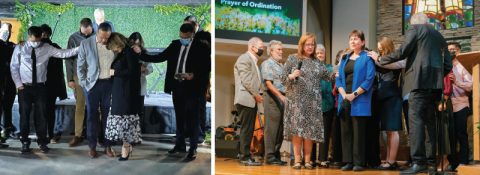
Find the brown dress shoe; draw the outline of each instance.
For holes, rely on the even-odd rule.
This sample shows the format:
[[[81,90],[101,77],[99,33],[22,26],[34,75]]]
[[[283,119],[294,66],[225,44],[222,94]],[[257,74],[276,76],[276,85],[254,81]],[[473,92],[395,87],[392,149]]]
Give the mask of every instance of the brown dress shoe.
[[[105,154],[109,157],[115,157],[115,153],[111,147],[105,147]]]
[[[79,145],[79,144],[82,140],[80,137],[74,136],[70,142],[69,143],[69,147],[74,147]]]
[[[90,158],[94,159],[92,158],[97,158],[98,154],[97,156],[97,151],[94,149],[90,149],[88,153],[90,157]]]

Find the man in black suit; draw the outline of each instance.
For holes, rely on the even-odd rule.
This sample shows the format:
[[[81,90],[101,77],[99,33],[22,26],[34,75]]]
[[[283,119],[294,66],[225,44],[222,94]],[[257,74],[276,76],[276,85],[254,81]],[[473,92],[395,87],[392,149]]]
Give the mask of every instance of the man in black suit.
[[[190,137],[190,148],[186,160],[188,161],[196,159],[196,151],[200,134],[200,107],[202,100],[201,96],[205,94],[207,85],[209,80],[210,68],[210,51],[209,46],[202,42],[193,39],[194,33],[194,26],[189,23],[184,23],[180,28],[180,40],[173,40],[171,44],[161,53],[157,55],[148,55],[144,53],[140,56],[141,60],[147,62],[155,62],[155,63],[167,61],[167,68],[164,91],[172,95],[176,116],[176,140],[175,147],[167,152],[171,154],[179,152],[186,152],[186,147],[185,138]],[[142,52],[139,47],[134,46],[134,50],[138,53]]]
[[[452,60],[447,48],[447,43],[443,37],[432,25],[428,24],[428,18],[425,14],[417,13],[411,17],[411,25],[406,34],[405,42],[394,52],[377,60],[380,64],[384,65],[401,60],[407,59],[406,65],[405,80],[402,93],[403,97],[409,92],[409,122],[410,130],[409,135],[411,143],[410,151],[413,163],[412,167],[401,172],[403,174],[409,174],[423,172],[427,170],[427,162],[435,167],[436,142],[435,119],[433,113],[435,109],[434,104],[440,99],[443,86],[443,77],[448,74],[452,68]],[[430,144],[425,144],[425,128],[426,126]],[[426,146],[430,147],[431,150],[426,153]]]
[[[2,40],[0,40],[0,53],[2,54],[0,58],[0,121],[1,123],[1,118],[2,110],[1,106],[2,106],[4,100],[3,99],[3,93],[2,93],[5,87],[5,80],[4,82],[5,77],[2,75],[5,75],[6,63],[6,56],[4,55],[7,51],[7,43]],[[0,148],[5,148],[9,146],[0,142]],[[1,137],[0,135],[0,139],[3,140]],[[0,23],[1,25],[1,20]]]
[[[65,84],[63,68],[63,60],[59,59],[49,59],[47,69],[47,79],[46,83],[47,91],[47,100],[46,102],[47,110],[46,110],[48,138],[50,139],[50,143],[56,143],[60,140],[61,132],[54,133],[56,115],[55,114],[56,101],[57,97],[62,100],[67,98],[66,88]],[[62,49],[58,44],[54,43],[49,39],[52,34],[52,30],[46,23],[40,26],[42,30],[42,39],[41,41],[49,44],[58,49]]]
[[[203,43],[207,45],[208,45],[208,49],[210,49],[211,43],[211,36],[210,32],[206,31],[205,31],[201,28],[200,27],[198,22],[195,16],[191,15],[189,15],[184,19],[184,23],[191,23],[195,28],[194,40],[198,40]],[[207,96],[208,86],[207,84],[206,91],[200,98],[201,98],[200,111],[199,116],[200,114],[200,126],[201,130],[200,137],[200,142],[203,142],[206,136],[206,132],[210,131],[210,130],[207,126],[206,105],[207,101]]]

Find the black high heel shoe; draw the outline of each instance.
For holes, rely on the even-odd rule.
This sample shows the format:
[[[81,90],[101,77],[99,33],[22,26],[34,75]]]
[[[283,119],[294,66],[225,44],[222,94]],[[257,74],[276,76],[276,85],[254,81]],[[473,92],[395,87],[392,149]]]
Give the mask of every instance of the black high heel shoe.
[[[129,150],[127,157],[123,157],[122,154],[118,160],[121,161],[127,161],[128,160],[130,155],[131,155],[133,151],[133,147],[131,145],[127,147],[125,146],[122,147],[124,148],[128,148]]]

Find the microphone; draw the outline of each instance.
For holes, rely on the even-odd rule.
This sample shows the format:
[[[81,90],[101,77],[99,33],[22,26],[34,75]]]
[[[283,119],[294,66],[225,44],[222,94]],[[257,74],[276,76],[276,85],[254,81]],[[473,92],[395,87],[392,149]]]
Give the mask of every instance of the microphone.
[[[301,61],[300,61],[297,66],[297,70],[300,70],[302,66],[303,62]],[[295,80],[298,80],[298,77],[296,77]]]

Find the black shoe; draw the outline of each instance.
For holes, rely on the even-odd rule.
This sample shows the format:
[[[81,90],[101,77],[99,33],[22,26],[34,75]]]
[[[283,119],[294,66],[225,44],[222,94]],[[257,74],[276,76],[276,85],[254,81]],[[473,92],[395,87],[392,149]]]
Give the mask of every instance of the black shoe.
[[[425,172],[427,172],[428,168],[426,165],[413,164],[413,166],[407,169],[400,172],[400,174],[415,174]]]
[[[385,165],[387,166],[384,166],[380,165],[376,168],[379,170],[397,170],[399,167],[397,163],[398,162],[392,163],[386,162],[386,164]]]
[[[339,169],[343,166],[344,166],[344,163],[340,162],[335,162],[328,167],[330,167],[334,168]]]
[[[22,143],[22,147],[21,152],[22,154],[26,153],[30,153],[31,152],[30,145],[31,142],[29,141],[23,141]]]
[[[0,148],[8,148],[9,146],[9,145],[1,143],[0,144]]]
[[[274,158],[270,158],[268,159],[264,162],[268,165],[278,165],[283,166],[287,164],[287,162],[283,161],[279,160],[281,159]]]
[[[363,171],[365,168],[361,166],[356,165],[352,168],[353,170],[354,171]]]
[[[188,155],[186,156],[185,161],[186,161],[189,162],[187,161],[192,161],[196,159],[197,155],[197,151],[189,151]]]
[[[119,159],[117,160],[122,161],[127,161],[132,153],[133,152],[133,148],[130,144],[130,146],[126,147],[128,146],[122,146],[127,149],[128,149],[128,155],[125,157],[121,156],[123,155],[121,154]]]
[[[348,171],[352,170],[354,166],[353,165],[352,163],[348,163],[342,167],[341,168],[342,171]]]
[[[50,149],[45,145],[40,145],[40,148],[43,153],[48,153]]]
[[[251,158],[249,158],[245,160],[241,160],[240,163],[241,164],[245,166],[261,166],[262,164],[261,162],[257,162],[253,159]]]
[[[181,148],[180,148],[176,146],[173,146],[175,147],[168,151],[169,154],[173,154],[178,152],[179,153],[186,153],[186,148],[185,147]]]

